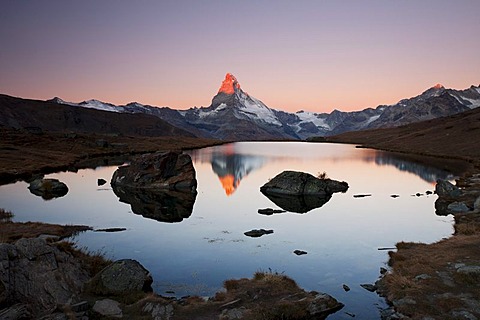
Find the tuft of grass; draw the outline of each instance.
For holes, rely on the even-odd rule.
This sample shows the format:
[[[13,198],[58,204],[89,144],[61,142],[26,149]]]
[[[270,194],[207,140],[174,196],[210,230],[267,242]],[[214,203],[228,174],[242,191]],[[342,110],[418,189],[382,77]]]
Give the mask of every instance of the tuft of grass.
[[[317,179],[318,178],[322,180],[326,180],[328,177],[326,172],[325,171],[323,172],[320,173],[320,171],[317,175]]]
[[[80,262],[86,269],[92,277],[110,264],[113,262],[106,258],[104,253],[100,251],[90,251],[84,248],[78,248],[76,243],[68,241],[63,241],[55,243],[55,244],[59,249],[70,254],[80,261]]]

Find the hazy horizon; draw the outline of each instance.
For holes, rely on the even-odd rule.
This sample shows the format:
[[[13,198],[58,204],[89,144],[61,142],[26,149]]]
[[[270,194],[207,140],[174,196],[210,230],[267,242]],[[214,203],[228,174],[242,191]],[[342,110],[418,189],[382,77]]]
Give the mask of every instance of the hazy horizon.
[[[480,24],[477,14],[480,10],[480,1],[404,1],[400,2],[368,1],[266,1],[258,3],[253,1],[144,1],[137,3],[125,1],[95,1],[69,2],[49,0],[45,1],[9,1],[2,4],[0,15],[0,71],[0,92],[18,97],[45,100],[57,96],[67,101],[77,102],[94,99],[119,105],[131,102],[182,109],[209,105],[228,71],[234,74],[246,92],[259,99],[271,108],[292,112],[300,110],[320,112],[360,110],[384,104],[393,104],[404,98],[414,97],[439,82],[447,88],[464,89],[480,83],[480,43],[476,41]]]

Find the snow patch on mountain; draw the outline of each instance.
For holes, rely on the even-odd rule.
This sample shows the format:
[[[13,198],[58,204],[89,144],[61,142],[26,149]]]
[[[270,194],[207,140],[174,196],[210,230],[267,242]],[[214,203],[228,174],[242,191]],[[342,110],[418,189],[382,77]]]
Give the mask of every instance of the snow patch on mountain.
[[[114,112],[123,112],[125,111],[123,107],[114,105],[109,103],[105,103],[98,100],[92,99],[91,100],[80,102],[79,106],[87,108],[95,109],[100,110]]]
[[[236,92],[239,102],[239,111],[248,117],[254,120],[259,121],[263,121],[270,124],[278,126],[282,126],[282,124],[275,115],[274,111],[269,108],[259,100],[248,95],[242,91]]]

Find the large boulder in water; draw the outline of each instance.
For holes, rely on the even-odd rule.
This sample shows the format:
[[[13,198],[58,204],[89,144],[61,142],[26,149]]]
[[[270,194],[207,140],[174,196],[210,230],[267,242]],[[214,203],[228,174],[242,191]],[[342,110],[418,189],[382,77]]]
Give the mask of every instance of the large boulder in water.
[[[276,176],[259,189],[265,194],[298,196],[303,195],[323,196],[324,197],[330,196],[334,193],[339,192],[346,192],[348,189],[348,183],[329,179],[323,179],[317,178],[310,174],[302,172],[292,171],[284,171]]]
[[[49,200],[54,198],[61,197],[67,194],[69,189],[66,184],[62,182],[57,179],[36,179],[30,182],[28,188],[32,194],[39,196],[46,200]]]
[[[301,172],[291,171],[284,171],[272,179],[260,188],[261,192],[277,205],[283,209],[291,212],[304,213],[322,206],[329,201],[333,193],[340,192],[344,192],[348,190],[348,183],[329,179],[323,179],[317,178],[310,174]]]
[[[157,153],[142,155],[138,157],[129,165],[119,167],[112,176],[111,184],[114,189],[117,186],[125,188],[137,188],[167,190],[178,190],[196,192],[197,181],[194,167],[191,159],[189,155],[177,152],[157,152]]]

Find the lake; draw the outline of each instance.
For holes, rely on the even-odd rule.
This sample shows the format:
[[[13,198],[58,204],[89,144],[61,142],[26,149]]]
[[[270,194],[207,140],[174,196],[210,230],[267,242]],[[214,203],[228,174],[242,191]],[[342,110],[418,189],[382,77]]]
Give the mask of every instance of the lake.
[[[400,241],[410,241],[432,243],[453,234],[453,217],[435,216],[434,203],[437,197],[425,193],[433,190],[437,179],[454,179],[452,175],[444,171],[398,158],[395,154],[368,149],[363,149],[350,145],[295,142],[242,142],[190,151],[197,174],[198,194],[192,199],[193,210],[172,221],[164,218],[143,217],[142,206],[120,202],[108,183],[97,187],[97,179],[102,178],[109,181],[116,167],[101,167],[47,175],[66,183],[70,189],[66,196],[47,201],[30,193],[25,182],[0,186],[0,207],[13,212],[15,221],[39,221],[51,223],[88,225],[97,228],[124,227],[127,231],[111,233],[89,231],[75,237],[79,247],[84,247],[93,252],[101,252],[111,259],[131,258],[140,261],[152,274],[154,279],[153,288],[158,294],[176,296],[193,295],[210,296],[220,289],[224,280],[251,276],[257,271],[269,271],[282,273],[292,278],[304,289],[326,292],[345,304],[344,308],[327,319],[350,319],[346,312],[353,314],[360,319],[379,319],[379,308],[386,307],[384,300],[359,286],[364,283],[373,283],[379,278],[379,269],[386,266],[388,259],[387,250]],[[322,206],[305,213],[288,212],[266,216],[258,213],[258,209],[267,208],[281,209],[258,190],[262,185],[284,170],[305,171],[316,176],[325,172],[329,178],[349,182],[348,192],[335,194]],[[258,238],[246,237],[243,232],[261,228],[275,231]],[[306,250],[306,255],[296,256],[293,250]],[[342,284],[348,285],[352,290],[344,292]],[[353,197],[361,194],[372,195],[367,197]]]

